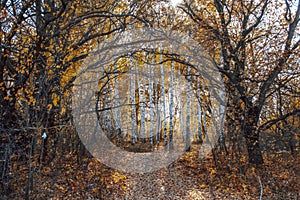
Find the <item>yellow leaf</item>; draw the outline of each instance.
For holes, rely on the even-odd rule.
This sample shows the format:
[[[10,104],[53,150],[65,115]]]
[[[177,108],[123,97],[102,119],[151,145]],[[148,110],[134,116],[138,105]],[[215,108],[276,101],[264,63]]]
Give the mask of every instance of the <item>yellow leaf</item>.
[[[211,175],[216,174],[216,170],[215,169],[211,169],[210,175],[211,173]]]
[[[53,105],[56,106],[57,106],[60,99],[59,96],[54,93],[53,92],[52,97]]]
[[[57,189],[61,192],[65,193],[67,190],[68,189],[66,189],[61,186],[57,184],[54,185],[56,188]]]
[[[112,175],[114,182],[115,183],[117,183],[121,181],[127,177],[123,175],[116,172],[113,174]]]
[[[61,109],[61,113],[62,115],[65,114],[66,110],[64,107]]]
[[[127,187],[123,185],[121,186],[122,190],[126,191],[125,190],[127,189]]]
[[[247,185],[243,183],[242,185],[243,189],[246,189],[247,187]]]
[[[48,111],[52,109],[52,104],[48,104],[47,107],[47,109]]]

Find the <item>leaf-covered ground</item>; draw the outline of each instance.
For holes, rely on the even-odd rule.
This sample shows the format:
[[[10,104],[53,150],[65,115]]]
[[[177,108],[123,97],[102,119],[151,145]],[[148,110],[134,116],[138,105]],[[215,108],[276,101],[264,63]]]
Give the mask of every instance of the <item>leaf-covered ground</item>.
[[[30,198],[35,199],[134,199],[138,200],[145,199],[259,199],[261,194],[263,199],[300,199],[300,164],[299,155],[283,155],[277,154],[265,156],[265,165],[262,167],[258,167],[247,165],[246,158],[242,157],[238,160],[230,154],[227,155],[219,153],[215,162],[212,155],[208,155],[205,159],[199,159],[197,150],[186,153],[179,159],[168,167],[152,173],[142,174],[128,174],[117,171],[106,166],[93,159],[84,159],[83,164],[79,164],[73,155],[67,155],[62,163],[56,164],[51,163],[42,167],[38,167],[31,180]],[[18,177],[12,185],[14,188],[9,196],[4,197],[4,199],[22,199],[24,196],[25,186],[28,180],[28,169],[18,166],[13,173]]]

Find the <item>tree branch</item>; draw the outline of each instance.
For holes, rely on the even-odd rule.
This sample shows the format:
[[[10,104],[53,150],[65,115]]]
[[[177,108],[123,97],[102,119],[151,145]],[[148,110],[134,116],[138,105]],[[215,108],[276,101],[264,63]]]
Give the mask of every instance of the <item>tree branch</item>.
[[[286,119],[291,116],[296,115],[300,115],[300,109],[297,109],[293,111],[281,116],[282,117],[280,117],[276,119],[270,120],[259,126],[259,130],[266,130],[270,128],[275,124]]]

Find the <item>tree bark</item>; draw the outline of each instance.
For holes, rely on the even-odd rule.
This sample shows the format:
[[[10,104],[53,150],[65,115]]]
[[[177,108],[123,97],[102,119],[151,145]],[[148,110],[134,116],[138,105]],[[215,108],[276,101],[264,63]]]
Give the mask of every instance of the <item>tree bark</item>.
[[[264,163],[263,156],[262,158],[262,153],[260,148],[259,137],[259,131],[257,130],[255,125],[247,124],[245,127],[244,134],[245,140],[246,138],[246,143],[248,154],[248,161],[249,163],[259,165]]]

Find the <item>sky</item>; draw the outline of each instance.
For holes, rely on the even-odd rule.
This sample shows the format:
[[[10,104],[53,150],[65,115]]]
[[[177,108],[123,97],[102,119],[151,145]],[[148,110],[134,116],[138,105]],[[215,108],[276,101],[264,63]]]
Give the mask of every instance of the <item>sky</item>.
[[[170,0],[171,4],[175,7],[176,6],[181,2],[183,1],[181,0]]]

